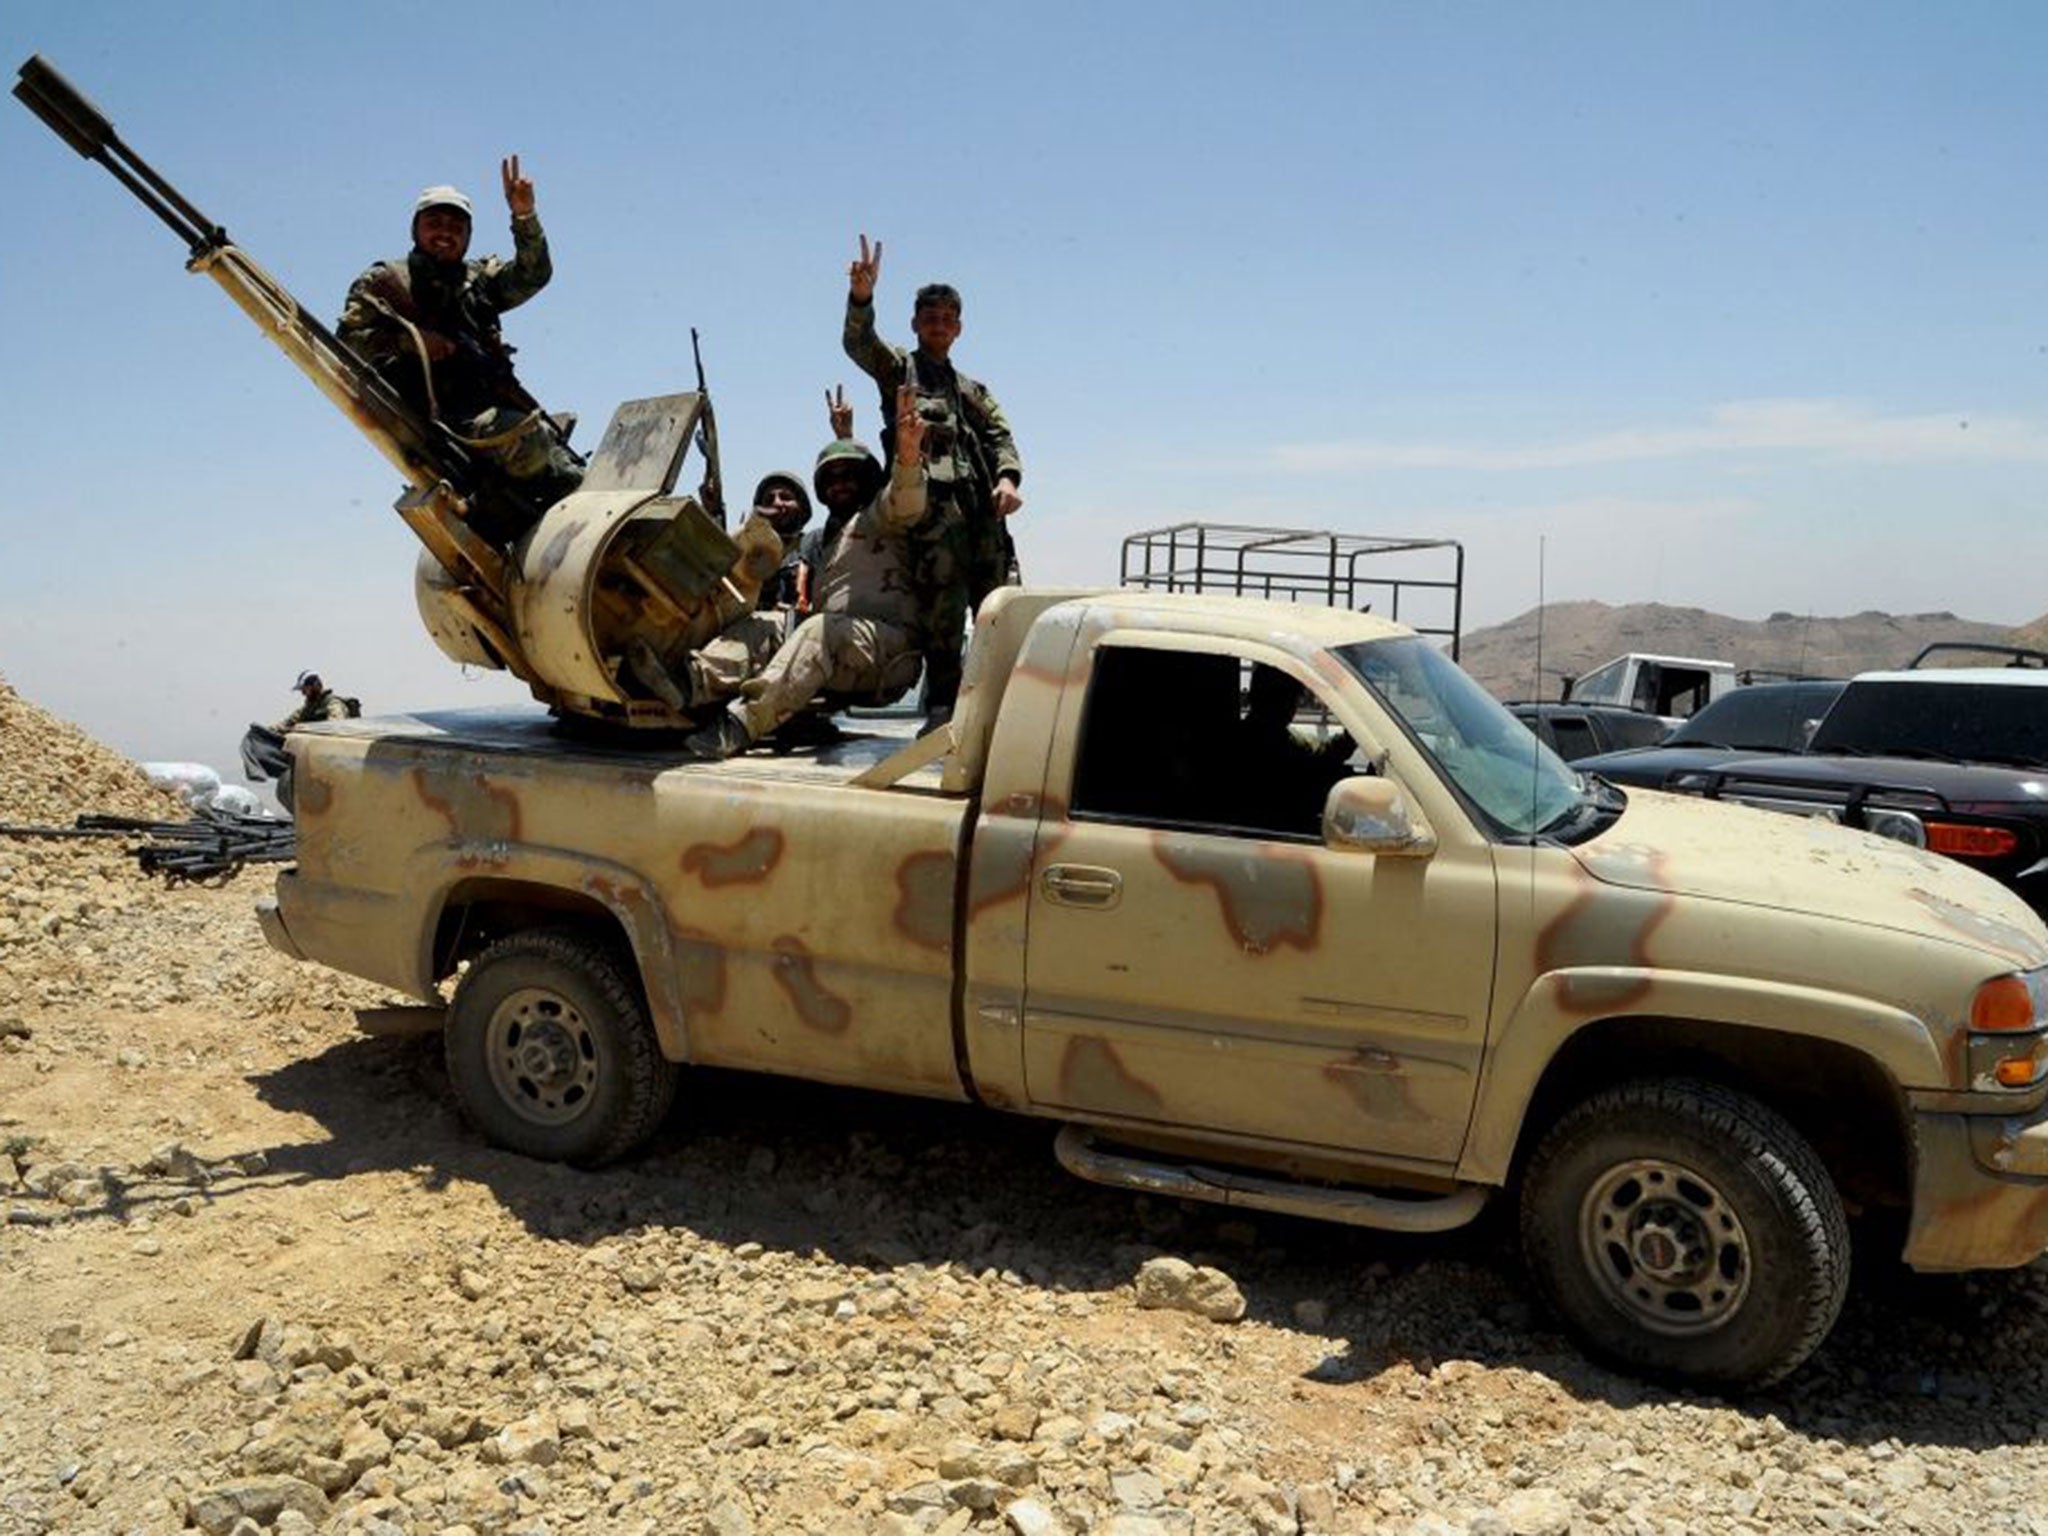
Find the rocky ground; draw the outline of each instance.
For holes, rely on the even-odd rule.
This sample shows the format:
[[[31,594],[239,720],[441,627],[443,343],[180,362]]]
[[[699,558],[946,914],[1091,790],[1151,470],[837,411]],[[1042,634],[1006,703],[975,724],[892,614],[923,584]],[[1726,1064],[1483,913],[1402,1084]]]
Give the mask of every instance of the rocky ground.
[[[650,1152],[603,1173],[570,1172],[490,1151],[452,1113],[434,1041],[361,1037],[349,1009],[390,999],[269,953],[249,916],[266,874],[207,889],[150,884],[111,846],[0,841],[0,1536],[46,1532],[709,1533],[1484,1533],[1795,1531],[2048,1532],[2048,1270],[1951,1280],[1907,1277],[1872,1253],[1841,1325],[1817,1358],[1783,1387],[1741,1403],[1648,1387],[1591,1366],[1529,1301],[1501,1222],[1426,1242],[1177,1205],[1075,1183],[1052,1164],[1048,1128],[991,1114],[747,1078],[696,1076]],[[128,766],[0,688],[0,821],[49,820],[88,807],[168,815]]]

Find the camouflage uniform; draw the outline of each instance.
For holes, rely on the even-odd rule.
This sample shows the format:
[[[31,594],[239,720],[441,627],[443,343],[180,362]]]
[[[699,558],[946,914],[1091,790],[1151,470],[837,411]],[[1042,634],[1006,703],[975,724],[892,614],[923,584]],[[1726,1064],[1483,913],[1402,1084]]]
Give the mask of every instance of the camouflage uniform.
[[[822,557],[817,567],[813,612],[779,648],[749,690],[756,696],[732,703],[730,713],[744,726],[747,739],[757,740],[806,707],[820,692],[868,694],[880,701],[900,696],[914,683],[929,635],[927,610],[915,583],[912,531],[927,517],[927,483],[923,469],[898,466],[876,495],[850,517],[829,519],[821,535]],[[849,439],[829,444],[819,455],[819,467],[835,460],[858,459],[871,467],[875,481],[882,481],[881,469],[867,449]]]
[[[919,584],[927,598],[930,634],[926,707],[950,709],[958,690],[966,623],[990,591],[1017,580],[1014,548],[1004,520],[995,513],[991,500],[997,479],[1008,476],[1021,486],[1022,466],[1006,416],[988,388],[920,348],[909,352],[881,341],[875,329],[873,304],[848,300],[842,340],[846,354],[878,383],[884,420],[893,419],[895,393],[906,381],[918,392],[920,415],[927,424],[924,453],[930,480],[931,513],[916,535]],[[892,448],[892,434],[884,433],[884,450]]]
[[[444,263],[416,247],[403,261],[376,262],[352,284],[335,335],[371,365],[416,412],[438,420],[500,466],[513,480],[537,482],[541,508],[576,487],[582,469],[545,424],[532,423],[520,431],[536,404],[513,375],[512,349],[502,338],[500,315],[538,294],[553,275],[548,245],[537,214],[511,219],[515,256],[509,264],[496,257]],[[405,322],[444,337],[456,346],[454,355],[430,364],[423,359]]]
[[[304,702],[272,728],[281,735],[298,725],[347,718],[348,712],[344,698],[324,686],[313,698]]]
[[[795,607],[798,597],[798,569],[813,557],[809,554],[817,539],[814,532],[799,539],[785,537],[784,557],[776,572],[761,588],[757,608],[763,610]],[[783,484],[793,489],[803,512],[803,522],[807,524],[813,513],[809,490],[793,472],[775,471],[761,478],[754,493],[754,504],[757,509],[763,507],[763,495],[772,484]]]

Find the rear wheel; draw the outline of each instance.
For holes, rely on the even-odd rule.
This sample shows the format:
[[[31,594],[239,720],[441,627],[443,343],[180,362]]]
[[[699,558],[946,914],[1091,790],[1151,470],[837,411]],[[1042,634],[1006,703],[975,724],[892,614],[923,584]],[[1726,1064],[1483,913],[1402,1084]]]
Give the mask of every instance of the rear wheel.
[[[570,929],[543,929],[507,936],[479,954],[465,974],[449,1011],[444,1047],[450,1077],[464,1110],[492,1143],[549,1160],[595,1165],[623,1156],[653,1134],[673,1101],[678,1069],[661,1055],[628,961],[617,949]]]
[[[1520,1214],[1522,1241],[1530,1268],[1555,1309],[1593,1351],[1633,1371],[1713,1386],[1761,1386],[1789,1374],[1820,1344],[1841,1311],[1850,1272],[1849,1234],[1840,1197],[1816,1154],[1788,1120],[1748,1096],[1699,1080],[1631,1082],[1595,1095],[1566,1113],[1541,1141],[1524,1174]]]

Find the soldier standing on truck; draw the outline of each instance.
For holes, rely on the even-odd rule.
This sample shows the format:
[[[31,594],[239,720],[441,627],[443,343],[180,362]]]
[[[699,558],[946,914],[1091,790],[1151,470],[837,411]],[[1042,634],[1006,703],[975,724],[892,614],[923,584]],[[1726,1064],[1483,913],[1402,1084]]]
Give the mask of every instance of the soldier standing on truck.
[[[335,334],[378,371],[415,410],[442,424],[468,447],[498,466],[508,478],[532,485],[537,512],[578,486],[583,472],[548,418],[514,376],[511,347],[503,341],[499,316],[536,295],[553,275],[548,244],[537,214],[534,188],[514,154],[500,164],[515,253],[509,264],[496,257],[467,260],[472,228],[470,199],[453,186],[429,186],[414,203],[411,251],[404,260],[375,263],[353,283]],[[481,529],[501,541],[518,535],[523,526]]]
[[[819,693],[859,694],[879,703],[899,697],[913,684],[930,638],[926,606],[912,576],[916,554],[910,534],[927,516],[927,478],[922,456],[926,429],[915,390],[906,383],[896,393],[893,467],[886,473],[867,447],[849,438],[836,438],[819,453],[813,486],[828,511],[812,613],[779,648],[749,690],[755,697],[738,699],[685,741],[686,749],[699,758],[724,759],[740,753],[809,705]]]
[[[911,326],[919,344],[909,352],[881,341],[875,329],[873,300],[883,247],[860,236],[860,254],[852,263],[842,341],[848,356],[878,382],[885,416],[898,389],[907,384],[916,391],[930,488],[931,514],[917,534],[919,578],[930,606],[930,646],[926,656],[925,710],[928,727],[949,721],[960,683],[965,629],[968,618],[992,590],[1017,581],[1015,549],[1005,521],[1022,508],[1022,466],[1007,419],[987,386],[955,370],[949,354],[961,331],[961,297],[952,286],[935,282],[917,290]],[[884,453],[893,453],[890,435],[884,432]]]

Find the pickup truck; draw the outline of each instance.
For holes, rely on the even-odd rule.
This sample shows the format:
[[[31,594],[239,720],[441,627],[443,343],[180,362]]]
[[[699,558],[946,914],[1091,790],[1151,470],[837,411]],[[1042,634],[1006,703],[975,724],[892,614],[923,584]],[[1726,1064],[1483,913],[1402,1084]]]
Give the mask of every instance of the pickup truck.
[[[1059,1122],[1055,1154],[1080,1177],[1169,1196],[1413,1232],[1451,1229],[1511,1190],[1529,1266],[1550,1303],[1590,1349],[1637,1372],[1726,1387],[1770,1382],[1797,1367],[1833,1326],[1849,1281],[1849,1212],[1896,1208],[1907,1264],[1933,1270],[2022,1266],[2048,1245],[2048,928],[2012,894],[1954,862],[1847,829],[1581,779],[1426,639],[1380,617],[1302,604],[1143,592],[1000,593],[982,607],[954,722],[917,740],[861,736],[813,754],[695,763],[670,750],[562,734],[538,709],[337,721],[293,732],[299,855],[259,914],[273,946],[404,991],[435,1011],[456,1093],[487,1138],[534,1156],[591,1164],[630,1153],[668,1114],[684,1065],[702,1063],[972,1102]],[[1241,702],[1260,667],[1299,684],[1306,706],[1283,741],[1249,742]]]

